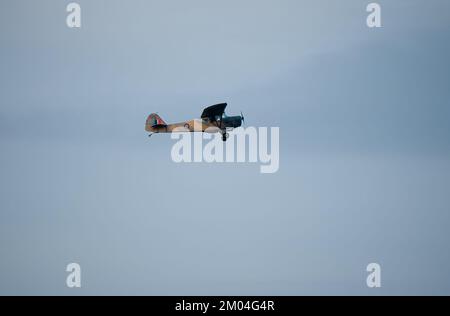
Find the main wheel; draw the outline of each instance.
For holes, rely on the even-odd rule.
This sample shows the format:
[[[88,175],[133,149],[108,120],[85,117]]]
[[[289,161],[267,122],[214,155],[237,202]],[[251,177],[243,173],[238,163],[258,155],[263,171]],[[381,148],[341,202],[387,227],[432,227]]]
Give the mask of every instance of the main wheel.
[[[222,135],[222,139],[224,142],[228,139],[229,135],[227,132],[224,132]]]

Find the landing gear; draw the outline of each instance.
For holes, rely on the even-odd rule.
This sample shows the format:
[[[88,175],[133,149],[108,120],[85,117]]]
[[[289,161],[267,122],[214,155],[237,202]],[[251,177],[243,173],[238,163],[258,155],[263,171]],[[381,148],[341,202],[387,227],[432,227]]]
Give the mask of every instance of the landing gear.
[[[222,138],[223,142],[227,141],[227,140],[229,136],[230,135],[226,132],[223,132],[222,134]]]

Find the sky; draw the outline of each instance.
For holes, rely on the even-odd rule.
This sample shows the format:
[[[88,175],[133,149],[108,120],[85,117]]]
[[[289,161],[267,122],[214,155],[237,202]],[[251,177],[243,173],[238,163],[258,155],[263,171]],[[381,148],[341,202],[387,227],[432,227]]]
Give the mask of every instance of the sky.
[[[155,1],[81,0],[81,29],[67,28],[66,1],[39,1],[7,0],[0,2],[0,294],[45,295],[317,295],[449,295],[450,153],[450,40],[450,3],[445,0],[410,0],[380,1],[382,28],[366,27],[368,1],[298,1]],[[280,127],[280,169],[275,174],[261,174],[255,163],[173,163],[170,154],[174,142],[168,134],[148,137],[143,127],[148,114],[156,111],[168,123],[198,117],[205,106],[226,101],[228,115],[244,113],[247,126]],[[73,261],[81,264],[82,288],[66,287],[66,266]],[[382,288],[368,288],[366,266],[374,261],[381,265]]]

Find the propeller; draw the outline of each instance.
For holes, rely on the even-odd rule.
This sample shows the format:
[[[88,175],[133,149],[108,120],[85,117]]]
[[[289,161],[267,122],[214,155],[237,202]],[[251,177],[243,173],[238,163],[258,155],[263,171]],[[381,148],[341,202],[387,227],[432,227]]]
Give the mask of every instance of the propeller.
[[[243,115],[242,111],[240,112],[241,114],[241,119],[243,123],[244,126],[245,124],[245,119]]]

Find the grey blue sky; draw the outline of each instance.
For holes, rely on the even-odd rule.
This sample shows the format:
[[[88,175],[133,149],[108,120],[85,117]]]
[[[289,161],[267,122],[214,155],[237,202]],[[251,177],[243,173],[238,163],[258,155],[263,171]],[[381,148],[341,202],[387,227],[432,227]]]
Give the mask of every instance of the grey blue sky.
[[[138,294],[163,295],[450,294],[450,256],[448,251],[450,216],[450,2],[446,0],[402,0],[378,1],[382,8],[382,29],[369,29],[366,25],[366,0],[286,1],[94,1],[78,0],[82,10],[82,28],[70,30],[66,25],[66,1],[20,1],[0,1],[0,260],[0,294]],[[157,111],[166,122],[178,121],[199,116],[204,106],[227,101],[229,114],[244,112],[248,126],[280,126],[280,172],[261,175],[256,164],[176,164],[169,159],[173,142],[167,134],[148,137],[143,128],[147,114]],[[372,261],[382,264],[382,288],[370,290],[366,285],[366,265]],[[67,289],[65,266],[77,261],[82,267],[82,289]]]

